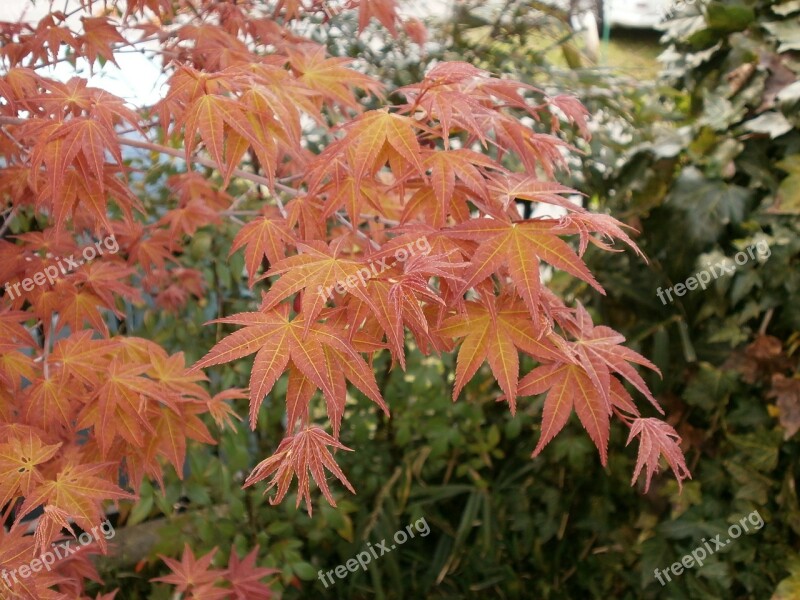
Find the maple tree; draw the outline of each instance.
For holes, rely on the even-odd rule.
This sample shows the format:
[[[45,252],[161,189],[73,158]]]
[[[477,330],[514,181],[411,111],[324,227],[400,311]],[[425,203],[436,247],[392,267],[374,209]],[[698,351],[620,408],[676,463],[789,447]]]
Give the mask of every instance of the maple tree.
[[[568,199],[577,191],[551,181],[572,148],[557,135],[566,120],[587,136],[586,112],[573,97],[554,95],[459,62],[438,64],[418,83],[393,91],[404,102],[388,105],[381,84],[292,30],[294,21],[327,15],[324,2],[133,0],[117,4],[82,0],[73,15],[55,10],[35,24],[0,23],[0,182],[5,208],[0,245],[0,281],[22,284],[23,294],[5,292],[0,313],[0,489],[9,530],[0,534],[0,566],[10,572],[30,563],[40,551],[76,528],[86,531],[102,522],[104,504],[132,499],[146,477],[161,482],[166,461],[182,476],[188,440],[214,445],[205,414],[222,427],[234,427],[236,389],[210,395],[201,370],[255,354],[249,385],[250,425],[255,428],[261,404],[281,376],[288,378],[285,439],[250,474],[246,486],[271,477],[272,503],[282,501],[297,477],[297,506],[304,499],[311,515],[311,479],[335,507],[325,469],[355,493],[331,450],[348,450],[339,440],[350,383],[388,415],[390,411],[370,365],[377,354],[388,350],[394,364],[403,369],[407,351],[439,354],[458,350],[453,399],[486,361],[513,413],[520,397],[547,393],[536,455],[564,427],[574,409],[606,465],[611,418],[615,416],[641,441],[634,480],[645,467],[647,486],[663,455],[680,481],[689,476],[674,430],[665,421],[642,417],[623,379],[661,411],[634,365],[656,368],[607,327],[595,326],[583,306],[570,307],[544,285],[542,263],[603,290],[580,258],[590,244],[611,251],[614,241],[637,247],[618,220],[586,210]],[[232,180],[245,183],[262,199],[259,213],[243,224],[229,252],[244,252],[247,281],[262,297],[254,311],[219,317],[216,324],[240,326],[189,368],[182,352],[171,354],[152,341],[125,334],[123,305],[149,298],[171,312],[204,293],[203,275],[181,264],[187,241],[200,229],[233,217],[238,200],[227,192]],[[169,76],[164,97],[153,106],[136,108],[78,76],[59,82],[41,69],[61,62],[114,63],[116,51],[148,51],[162,60]],[[199,598],[267,597],[262,580],[272,572],[255,567],[256,550],[240,561],[234,554],[225,573],[209,569],[213,554],[197,559],[187,547],[181,563],[166,559],[174,574],[159,579]],[[2,579],[3,595],[23,598],[83,597],[83,577],[98,578],[85,553],[30,577]],[[188,167],[166,182],[178,204],[152,214],[130,184],[136,175],[122,151],[126,147],[183,159]],[[394,0],[364,0],[347,4],[358,11],[361,28],[374,18],[391,32],[421,38],[419,22],[399,18]],[[112,236],[120,249],[45,280],[43,273],[63,256],[79,256],[92,240]],[[522,218],[519,203],[558,207],[566,212],[561,218]],[[310,408],[320,390],[331,430],[313,420]],[[34,536],[24,537],[25,517],[40,508]],[[532,372],[520,374],[520,351],[540,363]],[[324,132],[318,152],[307,143],[311,127]],[[209,167],[219,175],[203,176],[195,167]],[[339,283],[343,293],[319,294]]]

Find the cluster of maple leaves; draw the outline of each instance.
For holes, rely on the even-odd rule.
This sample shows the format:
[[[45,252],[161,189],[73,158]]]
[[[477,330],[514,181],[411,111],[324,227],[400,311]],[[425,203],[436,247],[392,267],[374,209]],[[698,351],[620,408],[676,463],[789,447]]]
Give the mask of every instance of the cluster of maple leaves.
[[[586,112],[572,96],[549,97],[525,84],[496,78],[466,63],[439,63],[420,83],[396,90],[406,103],[367,111],[360,98],[381,97],[382,85],[298,34],[290,26],[300,18],[328,19],[323,1],[126,0],[124,7],[81,0],[82,19],[56,11],[34,25],[0,23],[0,188],[5,209],[0,227],[0,282],[19,282],[104,235],[113,234],[121,248],[28,293],[0,300],[0,504],[9,527],[0,534],[0,569],[16,570],[76,526],[86,531],[102,522],[104,502],[133,499],[144,477],[161,481],[165,460],[181,475],[188,441],[215,443],[201,416],[208,414],[222,427],[233,427],[235,389],[210,396],[199,370],[255,354],[249,388],[250,422],[254,427],[261,402],[281,376],[288,377],[286,434],[274,453],[252,470],[247,486],[270,477],[276,503],[287,494],[294,478],[311,514],[310,479],[335,506],[325,469],[354,491],[334,459],[348,395],[347,382],[389,414],[370,365],[376,353],[387,351],[400,369],[410,346],[425,354],[458,351],[453,399],[486,361],[513,414],[520,397],[546,393],[537,453],[565,426],[573,409],[606,463],[611,417],[616,416],[641,443],[633,481],[645,469],[647,487],[663,454],[679,480],[689,477],[675,431],[662,420],[642,417],[623,380],[661,410],[634,365],[656,369],[610,328],[594,325],[583,306],[568,307],[541,282],[542,263],[564,271],[602,292],[580,257],[590,243],[609,250],[615,239],[636,248],[618,220],[577,206],[567,197],[576,192],[551,180],[570,148],[557,134],[562,121],[571,121],[586,134]],[[240,326],[189,369],[182,353],[170,355],[153,341],[109,333],[108,320],[123,320],[120,304],[150,297],[167,310],[179,311],[190,295],[203,295],[202,275],[181,265],[182,247],[199,228],[219,223],[236,201],[224,191],[233,178],[249,183],[266,197],[259,215],[242,225],[230,252],[243,251],[249,284],[262,292],[255,310],[222,318],[221,323]],[[42,74],[40,67],[75,59],[114,61],[114,51],[149,47],[171,73],[163,101],[141,110],[75,76],[64,83]],[[255,568],[255,553],[222,572],[208,571],[212,555],[196,560],[187,548],[182,564],[168,561],[176,574],[161,579],[191,597],[259,597],[264,570]],[[184,159],[188,168],[167,182],[176,205],[159,216],[147,214],[131,187],[123,146]],[[98,578],[85,552],[27,578],[0,581],[3,598],[83,598],[83,579]],[[389,29],[422,39],[419,22],[398,18],[394,0],[365,0],[347,5],[358,9],[362,30],[373,17]],[[422,238],[431,248],[329,298],[318,294]],[[565,208],[564,217],[522,219],[518,203],[535,203]],[[310,123],[327,131],[329,141],[319,153],[311,153],[305,139]],[[309,418],[316,391],[321,391],[331,430]],[[520,374],[520,351],[540,364],[530,373]],[[24,214],[29,229],[10,236],[10,225]],[[194,165],[216,168],[220,180],[205,178]],[[30,537],[25,519],[38,509],[41,513]]]

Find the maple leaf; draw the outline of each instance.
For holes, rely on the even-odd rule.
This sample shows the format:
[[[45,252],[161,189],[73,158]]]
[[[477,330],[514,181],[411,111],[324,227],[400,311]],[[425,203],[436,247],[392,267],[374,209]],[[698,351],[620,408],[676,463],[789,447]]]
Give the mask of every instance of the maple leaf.
[[[84,323],[88,323],[92,328],[105,336],[109,335],[108,328],[100,310],[102,308],[111,309],[118,317],[122,318],[122,314],[113,307],[106,306],[98,296],[87,290],[78,290],[74,288],[65,290],[59,297],[57,306],[60,318],[56,327],[57,333],[67,326],[73,331],[77,331],[83,328]]]
[[[496,305],[468,302],[465,313],[452,316],[443,322],[437,333],[449,337],[464,337],[457,357],[456,380],[453,392],[454,401],[463,387],[472,378],[484,361],[488,361],[494,375],[509,402],[512,414],[516,411],[519,365],[518,348],[541,360],[567,360],[564,350],[567,344],[552,332],[546,332],[544,327],[538,331],[526,310],[512,298],[505,296]]]
[[[79,427],[93,426],[102,452],[106,453],[117,435],[121,435],[131,444],[141,447],[144,443],[143,431],[154,433],[144,413],[144,398],[150,398],[171,406],[177,411],[173,400],[163,394],[164,389],[153,381],[142,375],[152,368],[150,364],[138,364],[134,362],[126,362],[117,356],[107,366],[107,379],[96,389],[93,399],[85,405],[78,418]]]
[[[599,451],[601,462],[605,467],[607,460],[607,449],[610,427],[611,404],[595,386],[584,370],[579,365],[564,363],[554,363],[541,366],[528,373],[519,383],[519,394],[523,396],[539,394],[549,390],[544,403],[540,439],[531,456],[536,457],[566,424],[573,409]]]
[[[61,150],[55,160],[55,165],[65,171],[67,166],[79,155],[83,158],[90,172],[101,185],[100,190],[104,190],[102,185],[105,163],[105,153],[110,152],[118,164],[122,163],[120,145],[112,128],[95,119],[81,117],[71,119],[54,130],[50,136],[49,141],[63,139],[62,143],[58,146]]]
[[[74,333],[68,337],[56,342],[48,359],[48,364],[59,370],[61,374],[74,377],[90,387],[94,387],[98,383],[99,373],[105,373],[105,367],[108,361],[108,356],[119,347],[120,340],[94,339],[92,331],[85,330]]]
[[[176,586],[179,593],[186,593],[213,583],[223,575],[224,571],[209,568],[217,551],[216,547],[203,556],[196,558],[189,545],[185,542],[183,554],[180,561],[162,555],[158,555],[171,570],[172,574],[152,579],[152,581],[171,584]]]
[[[134,269],[124,267],[118,261],[104,260],[96,260],[83,266],[80,271],[76,272],[74,277],[76,281],[87,285],[90,289],[102,302],[104,306],[115,306],[115,296],[125,298],[135,302],[141,300],[140,290],[125,283],[126,278],[135,273]]]
[[[131,241],[120,240],[120,244],[128,248],[128,265],[141,265],[145,271],[152,271],[153,267],[160,269],[165,269],[168,262],[175,262],[173,252],[178,249],[174,238],[170,236],[168,231],[164,229],[156,229],[146,234],[137,224],[131,224],[131,229],[127,231]]]
[[[0,527],[0,565],[8,571],[30,563],[35,556],[34,549],[30,536],[26,535],[26,527],[13,526],[9,529]],[[0,577],[0,590],[3,594],[3,598],[13,598],[20,597],[26,600],[37,600],[36,580],[31,581],[23,578],[6,581]]]
[[[288,48],[287,52],[292,67],[298,74],[298,80],[307,87],[328,100],[337,102],[343,106],[356,110],[361,109],[353,93],[352,87],[359,87],[372,93],[379,93],[383,86],[372,78],[346,67],[352,60],[347,58],[335,57],[327,57],[323,46],[317,46],[310,49],[298,48]]]
[[[134,495],[123,491],[117,486],[98,476],[98,473],[107,469],[109,465],[100,463],[83,465],[67,464],[57,474],[55,480],[46,480],[39,484],[26,496],[17,516],[17,522],[41,505],[49,506],[59,510],[73,518],[76,524],[84,530],[89,531],[102,521],[103,514],[100,504],[103,500],[114,499],[135,499]],[[97,540],[101,547],[105,548],[105,539],[101,537]]]
[[[423,163],[424,167],[431,170],[431,184],[438,200],[441,204],[443,213],[447,214],[449,202],[455,192],[456,175],[467,186],[472,193],[482,199],[488,199],[488,189],[485,177],[477,167],[503,169],[498,163],[483,155],[468,149],[456,149],[454,150],[430,152]]]
[[[489,73],[467,63],[459,62],[448,62],[436,66],[429,71],[422,82],[406,86],[397,90],[411,101],[400,111],[411,114],[418,110],[423,110],[430,119],[438,120],[442,130],[442,136],[445,148],[449,147],[450,130],[457,128],[468,132],[486,145],[488,132],[491,128],[491,121],[499,116],[492,106],[491,98],[477,90],[477,83],[490,80]]]
[[[374,278],[370,278],[366,288],[355,287],[350,292],[367,307],[386,335],[393,358],[399,361],[401,367],[405,368],[405,342],[404,327],[410,329],[419,342],[424,338],[431,341],[428,319],[420,305],[420,299],[446,306],[445,302],[429,286],[429,280],[433,277],[440,277],[442,281],[462,281],[455,273],[467,264],[450,262],[445,255],[414,255],[404,265],[405,270],[399,273],[397,268],[386,269]],[[390,255],[399,244],[388,243],[382,250],[369,257],[373,264],[379,264],[384,257]],[[351,302],[348,307],[352,309],[355,304]]]
[[[120,34],[116,28],[111,24],[107,18],[99,17],[81,17],[85,34],[77,38],[83,45],[82,52],[91,64],[99,56],[118,66],[115,60],[112,45],[114,43],[125,43],[126,41]]]
[[[214,186],[212,182],[197,171],[181,173],[168,177],[167,186],[179,196],[180,206],[185,206],[193,200],[200,200],[210,208],[216,211],[221,211],[229,208],[234,201],[233,197]]]
[[[588,126],[587,119],[589,112],[579,99],[573,96],[560,94],[548,99],[549,104],[562,112],[570,122],[574,123],[578,126],[580,134],[587,140],[591,140],[591,134]],[[557,130],[557,121],[555,117],[553,121],[556,125],[553,129]]]
[[[125,4],[125,12],[124,17],[126,18],[130,15],[138,13],[144,14],[146,8],[157,14],[174,15],[174,6],[171,0],[128,0]]]
[[[577,210],[569,213],[557,221],[553,220],[541,219],[541,221],[550,223],[554,231],[561,235],[572,234],[579,234],[579,252],[582,254],[590,243],[605,251],[621,251],[618,249],[614,249],[611,244],[605,242],[604,239],[611,241],[615,239],[620,239],[638,254],[643,260],[647,260],[645,256],[635,243],[623,229],[634,229],[618,221],[609,215],[592,213],[585,211]],[[589,235],[593,233],[598,233],[602,236],[599,238]]]
[[[30,381],[36,379],[36,371],[34,363],[30,356],[14,349],[9,345],[0,343],[0,380],[7,388],[16,392],[21,389],[24,380]]]
[[[247,326],[217,343],[205,357],[193,365],[193,370],[227,362],[257,352],[250,379],[250,424],[254,429],[260,404],[291,362],[315,387],[323,390],[334,432],[337,436],[345,404],[345,377],[388,414],[388,409],[379,392],[373,372],[357,352],[327,326],[316,323],[311,326],[301,317],[289,320],[288,311],[284,308],[255,313],[243,313],[218,320],[223,323],[238,324]]]
[[[349,166],[358,184],[366,176],[372,176],[389,161],[393,166],[394,172],[401,172],[409,167],[425,179],[425,169],[420,158],[421,150],[416,132],[422,125],[409,117],[389,112],[387,108],[365,112],[345,126],[346,136],[327,147],[319,156],[310,170],[313,174],[315,170],[327,173],[340,160]],[[319,180],[323,176],[319,173],[311,180]]]
[[[442,205],[434,190],[429,186],[420,186],[405,205],[400,221],[406,223],[413,221],[423,222],[438,228],[443,227],[450,216],[457,222],[463,222],[470,218],[469,208],[467,204],[469,197],[464,187],[456,184],[454,191],[446,205]]]
[[[6,342],[32,347],[36,344],[30,333],[22,324],[29,317],[26,312],[10,310],[4,308],[0,313],[0,339]]]
[[[605,326],[594,326],[588,313],[579,302],[575,312],[576,320],[564,321],[565,328],[577,338],[573,346],[583,367],[589,375],[597,389],[605,396],[609,388],[609,373],[614,372],[620,374],[642,393],[662,415],[664,412],[635,368],[628,363],[633,363],[648,367],[660,375],[660,371],[653,363],[634,351],[620,344],[626,341],[622,335]]]
[[[261,262],[265,258],[273,265],[286,257],[286,251],[287,243],[295,243],[295,237],[284,218],[274,214],[269,216],[260,217],[244,225],[239,231],[233,241],[230,251],[229,256],[241,248],[245,246],[245,265],[247,270],[250,288],[254,285]]]
[[[27,27],[32,33],[19,36],[20,43],[17,45],[13,44],[4,44],[3,53],[8,55],[13,60],[18,59],[14,62],[21,62],[22,57],[29,53],[32,59],[45,61],[49,58],[55,61],[59,55],[62,44],[72,50],[78,50],[79,46],[72,32],[63,24],[66,19],[64,14],[54,10],[51,14],[44,16],[35,28]]]
[[[553,178],[557,167],[563,170],[568,169],[564,150],[576,150],[572,146],[552,135],[541,133],[537,133],[530,129],[521,126],[517,119],[502,115],[494,120],[495,135],[498,146],[514,152],[521,161],[527,172],[536,172],[539,167],[548,177]]]
[[[534,318],[539,314],[541,283],[539,270],[540,259],[588,283],[601,293],[605,292],[573,250],[553,232],[548,223],[536,220],[517,222],[505,222],[494,219],[477,219],[458,224],[449,230],[449,234],[460,239],[476,240],[480,242],[472,257],[472,267],[465,275],[466,282],[463,287],[464,292],[494,273],[502,266],[506,265],[512,281]]]
[[[606,464],[610,417],[615,408],[639,417],[639,412],[629,394],[612,373],[619,373],[644,394],[659,411],[663,412],[641,377],[628,362],[634,362],[658,371],[656,367],[637,353],[621,345],[625,338],[607,327],[595,327],[587,311],[579,304],[573,315],[560,314],[558,318],[565,330],[577,338],[575,342],[566,342],[566,358],[539,366],[520,380],[518,391],[522,396],[539,394],[549,391],[544,404],[541,437],[532,456],[537,456],[565,425],[573,408],[598,449],[602,464]]]
[[[201,96],[194,101],[176,124],[176,129],[185,123],[186,142],[185,147],[186,163],[190,162],[190,158],[196,144],[195,137],[198,131],[207,150],[218,166],[222,167],[228,165],[223,156],[225,145],[225,125],[229,126],[245,139],[250,136],[248,129],[248,122],[241,108],[230,98],[220,95],[207,94]],[[225,173],[231,173],[228,168]]]
[[[149,426],[155,431],[150,440],[150,446],[156,448],[160,454],[166,457],[174,467],[179,479],[183,479],[183,474],[187,443],[187,439],[193,439],[200,442],[211,445],[216,443],[203,422],[195,413],[203,411],[202,407],[184,403],[180,403],[178,412],[160,407],[157,412],[157,416],[154,427],[151,419]]]
[[[270,309],[289,296],[304,289],[301,304],[301,311],[306,321],[306,329],[317,318],[328,300],[326,292],[338,284],[357,280],[358,275],[363,266],[362,262],[339,257],[337,245],[330,248],[321,242],[297,243],[297,249],[303,253],[276,262],[263,277],[268,277],[279,274],[284,275],[271,286],[263,301],[264,307]],[[352,291],[356,286],[348,286],[348,290]]]
[[[563,195],[579,195],[578,191],[556,182],[544,181],[532,176],[521,174],[503,174],[494,174],[488,186],[493,198],[500,202],[502,206],[507,207],[517,200],[537,202],[558,206],[570,212],[585,214],[587,211]]]
[[[173,391],[177,400],[182,396],[192,396],[196,398],[202,398],[206,396],[206,390],[196,382],[208,380],[203,374],[189,371],[185,365],[185,357],[183,351],[169,356],[160,346],[152,345],[148,347],[151,369],[147,374],[156,382],[162,385],[161,394],[168,390]]]
[[[324,472],[325,467],[349,490],[355,495],[355,491],[333,458],[326,445],[340,450],[352,451],[318,427],[309,427],[283,439],[273,455],[258,464],[247,479],[244,488],[272,476],[272,480],[265,493],[277,485],[277,494],[269,500],[272,505],[279,503],[285,496],[294,477],[298,479],[297,507],[304,498],[309,517],[312,513],[309,473],[329,503],[335,507],[336,503],[330,491]]]
[[[230,388],[218,393],[206,401],[208,411],[220,429],[228,428],[235,430],[236,426],[232,419],[242,420],[227,401],[228,400],[247,398],[246,390],[238,388]]]
[[[206,226],[210,224],[220,224],[221,220],[218,214],[202,200],[198,199],[192,199],[184,206],[171,210],[160,219],[157,224],[160,225],[165,224],[169,226],[169,232],[171,236],[175,237],[182,235],[192,236],[198,228]]]
[[[25,421],[30,424],[50,433],[67,430],[71,427],[76,411],[76,395],[71,385],[69,379],[63,372],[59,375],[38,379],[26,389],[25,402]]]
[[[45,445],[41,440],[31,429],[25,433],[20,433],[12,437],[6,442],[0,445],[0,506],[5,506],[8,501],[17,494],[25,496],[29,495],[35,487],[43,482],[43,478],[36,467],[52,459],[63,443]]]
[[[395,23],[397,19],[397,4],[396,0],[360,0],[358,5],[359,7],[359,30],[363,31],[372,18],[377,19],[391,34],[396,36],[397,32]]]
[[[260,546],[256,545],[243,559],[239,559],[238,555],[235,551],[231,551],[228,567],[225,573],[225,579],[231,583],[233,593],[236,600],[268,600],[273,597],[273,593],[269,586],[260,582],[263,578],[280,572],[279,570],[270,568],[257,567],[256,562]]]
[[[380,214],[381,210],[381,201],[385,194],[385,187],[372,179],[363,179],[359,181],[345,169],[341,169],[341,174],[337,172],[337,176],[327,185],[318,192],[327,194],[323,217],[328,218],[344,206],[351,223],[357,223],[362,219],[362,215],[368,208],[375,210]]]
[[[418,45],[422,46],[428,41],[428,31],[423,22],[416,18],[412,17],[406,19],[403,24],[403,28],[406,34]]]
[[[261,141],[265,148],[274,149],[276,155],[279,146],[283,145],[285,150],[294,155],[295,159],[303,156],[303,152],[298,152],[302,136],[301,114],[305,113],[320,121],[319,109],[315,101],[317,95],[309,83],[287,72],[281,58],[276,57],[276,64],[266,64],[264,59],[259,63],[248,65],[248,78],[256,77],[260,85],[248,87],[241,96],[241,101],[248,110],[248,118],[253,128],[254,135]],[[261,166],[266,169],[271,163],[262,162]],[[291,55],[292,50],[287,48],[287,53]],[[348,76],[355,74],[351,71]]]
[[[633,420],[626,445],[628,445],[638,435],[640,444],[636,465],[632,479],[631,486],[635,483],[642,469],[646,467],[645,494],[648,491],[652,477],[659,469],[659,460],[662,454],[675,475],[680,489],[684,479],[691,479],[691,475],[686,465],[684,456],[680,449],[681,438],[672,426],[656,418],[638,418]]]

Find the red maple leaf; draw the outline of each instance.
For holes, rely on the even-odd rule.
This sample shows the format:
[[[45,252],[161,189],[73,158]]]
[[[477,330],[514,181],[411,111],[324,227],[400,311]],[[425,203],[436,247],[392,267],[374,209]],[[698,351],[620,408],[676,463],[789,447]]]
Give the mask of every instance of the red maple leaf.
[[[171,570],[172,574],[152,579],[154,581],[171,584],[177,586],[177,591],[181,593],[194,592],[196,589],[211,585],[222,577],[225,571],[210,568],[211,563],[217,551],[216,547],[206,554],[196,559],[187,542],[180,561],[165,556],[159,555]]]
[[[290,363],[317,388],[323,390],[330,420],[337,436],[344,409],[346,392],[345,379],[349,380],[388,414],[388,408],[380,394],[372,371],[364,360],[346,340],[342,340],[330,327],[319,323],[311,325],[301,316],[289,321],[288,310],[284,308],[251,313],[243,313],[222,319],[220,322],[247,326],[218,343],[191,369],[197,369],[219,364],[257,352],[250,379],[250,426],[255,427],[259,407],[265,396],[288,367]]]
[[[453,398],[457,397],[463,387],[473,376],[484,361],[488,361],[491,369],[510,405],[511,411],[515,414],[519,371],[518,348],[540,360],[567,360],[566,343],[553,332],[546,332],[542,326],[538,331],[527,310],[519,301],[510,297],[501,298],[495,307],[493,295],[489,297],[491,301],[467,303],[465,313],[456,315],[445,320],[436,333],[449,337],[465,337],[459,349]]]
[[[231,584],[234,597],[238,600],[269,600],[274,595],[270,587],[262,582],[265,577],[278,573],[277,569],[257,567],[256,562],[260,546],[256,545],[243,559],[239,559],[235,550],[231,552],[228,567],[225,573],[225,578]]]
[[[606,465],[611,411],[611,405],[579,365],[565,363],[555,363],[535,368],[520,381],[519,395],[534,395],[549,390],[543,408],[541,436],[533,454],[535,458],[542,450],[566,424],[574,407],[581,423],[599,450],[602,465]]]
[[[683,479],[691,479],[691,474],[686,465],[684,456],[680,449],[681,438],[671,426],[660,419],[650,418],[639,418],[633,420],[626,445],[638,436],[640,444],[636,465],[632,479],[631,486],[635,483],[644,467],[646,468],[645,493],[649,490],[650,483],[653,475],[659,471],[659,460],[662,454],[675,475],[680,489]]]
[[[451,230],[450,235],[460,239],[475,240],[481,242],[472,257],[472,267],[465,275],[466,282],[462,291],[468,290],[497,271],[502,266],[506,266],[517,291],[535,319],[540,310],[541,282],[539,267],[541,259],[590,284],[601,293],[605,293],[601,287],[575,252],[553,230],[554,226],[541,220],[530,220],[518,222],[502,221],[495,219],[474,219],[457,225]]]
[[[272,476],[270,484],[265,493],[277,485],[277,493],[269,502],[274,505],[282,501],[289,489],[292,479],[296,476],[298,481],[297,507],[304,498],[309,517],[312,513],[309,473],[331,506],[337,506],[325,478],[324,469],[326,468],[354,494],[354,489],[334,460],[326,445],[340,450],[352,451],[318,427],[309,427],[283,439],[274,454],[257,465],[245,482],[246,487]]]

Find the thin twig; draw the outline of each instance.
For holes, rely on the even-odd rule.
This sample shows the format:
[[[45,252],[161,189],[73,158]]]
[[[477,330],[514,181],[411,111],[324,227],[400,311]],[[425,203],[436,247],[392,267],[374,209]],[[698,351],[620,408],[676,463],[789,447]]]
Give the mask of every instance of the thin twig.
[[[343,224],[349,228],[355,235],[362,238],[366,241],[370,243],[374,250],[380,250],[380,245],[362,231],[358,229],[351,223],[342,215],[338,213],[335,213],[336,218]]]
[[[15,216],[16,208],[12,208],[8,214],[2,226],[0,226],[0,237],[2,237],[10,226],[11,222]]]

